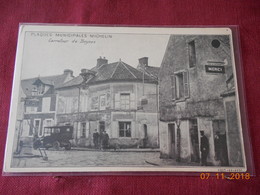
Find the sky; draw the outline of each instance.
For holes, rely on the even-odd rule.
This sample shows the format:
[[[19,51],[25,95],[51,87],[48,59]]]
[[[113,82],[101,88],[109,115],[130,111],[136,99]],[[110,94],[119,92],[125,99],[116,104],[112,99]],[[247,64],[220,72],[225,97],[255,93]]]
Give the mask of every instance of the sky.
[[[134,67],[138,66],[138,59],[142,57],[149,57],[149,66],[160,66],[164,55],[169,38],[169,35],[125,34],[102,34],[98,36],[91,37],[89,33],[79,33],[82,37],[74,36],[73,33],[67,34],[70,36],[62,37],[54,33],[48,33],[40,32],[36,33],[26,32],[23,53],[21,78],[23,79],[41,76],[48,76],[62,74],[65,69],[69,69],[73,70],[75,76],[79,75],[81,69],[83,68],[90,69],[96,65],[97,58],[102,57],[108,58],[108,63],[116,62],[120,59],[124,62]]]

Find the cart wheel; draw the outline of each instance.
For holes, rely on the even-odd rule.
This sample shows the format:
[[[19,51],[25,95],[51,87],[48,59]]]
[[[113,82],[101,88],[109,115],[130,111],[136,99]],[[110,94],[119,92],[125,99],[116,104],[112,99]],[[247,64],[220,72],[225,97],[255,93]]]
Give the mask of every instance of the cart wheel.
[[[70,150],[71,148],[71,143],[69,141],[68,143],[65,147],[65,150]]]
[[[53,148],[56,150],[59,150],[60,146],[60,143],[57,141],[56,140],[53,144]]]

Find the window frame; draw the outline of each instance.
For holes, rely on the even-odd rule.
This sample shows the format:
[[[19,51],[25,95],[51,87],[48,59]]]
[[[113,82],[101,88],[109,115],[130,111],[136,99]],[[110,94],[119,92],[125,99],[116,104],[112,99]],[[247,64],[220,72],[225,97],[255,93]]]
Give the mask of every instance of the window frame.
[[[132,136],[132,122],[130,121],[118,121],[119,136],[117,137],[122,138],[131,138]],[[130,135],[127,135],[128,128],[127,130],[127,125],[129,125],[130,129],[129,127],[130,131]],[[121,132],[122,130],[124,135],[122,137],[121,135],[120,131]],[[123,125],[123,129],[120,128],[120,124],[121,124]]]
[[[187,42],[188,48],[188,52],[189,68],[193,68],[196,67],[197,63],[196,50],[196,41],[194,40],[189,40],[191,41]]]
[[[131,106],[131,93],[120,93],[120,110],[130,110]],[[128,99],[127,101],[127,98],[126,98],[122,100],[123,95],[124,96],[129,98]],[[122,101],[125,101],[123,104]],[[127,102],[128,100],[128,104],[127,103]],[[127,108],[127,104],[128,106]]]
[[[172,101],[182,101],[190,97],[190,87],[189,76],[189,72],[186,70],[180,70],[182,71],[174,72],[174,74],[170,75],[171,79],[171,88],[172,92],[171,93],[171,97]],[[183,90],[183,95],[181,97],[177,97],[178,91],[177,91],[179,87],[177,79],[179,79],[178,76],[178,75],[182,74],[183,86],[182,84]]]

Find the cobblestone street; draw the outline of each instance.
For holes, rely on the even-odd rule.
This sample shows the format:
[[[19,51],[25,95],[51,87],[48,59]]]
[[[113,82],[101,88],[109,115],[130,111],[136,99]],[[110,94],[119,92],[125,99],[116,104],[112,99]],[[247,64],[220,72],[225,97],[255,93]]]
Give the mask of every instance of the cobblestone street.
[[[14,158],[14,163],[12,164],[16,167],[60,167],[71,166],[75,167],[94,166],[131,166],[129,165],[136,166],[153,166],[144,161],[153,161],[157,158],[159,158],[159,152],[120,152],[98,151],[78,151],[74,150],[68,151],[53,151],[49,150],[46,152],[48,156],[48,161],[44,160],[40,157],[28,158],[25,157],[21,158]],[[37,151],[32,152],[36,155],[40,155],[41,154]]]
[[[115,151],[80,151],[74,150],[68,151],[62,150],[64,151],[52,151],[50,150],[46,151],[48,156],[48,160],[44,160],[37,155],[40,155],[39,151],[33,150],[34,156],[32,157],[23,157],[13,158],[13,167],[24,167],[22,168],[29,167],[77,167],[100,166],[144,166],[148,167],[155,166],[176,166],[181,165],[176,163],[173,159],[159,159],[160,154],[159,152],[151,151],[138,152],[130,151],[119,151],[121,152]]]

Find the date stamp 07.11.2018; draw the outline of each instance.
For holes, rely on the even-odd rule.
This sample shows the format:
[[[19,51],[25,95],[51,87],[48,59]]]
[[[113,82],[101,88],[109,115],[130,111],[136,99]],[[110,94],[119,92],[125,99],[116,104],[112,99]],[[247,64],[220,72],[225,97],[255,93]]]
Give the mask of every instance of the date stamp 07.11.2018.
[[[247,180],[251,179],[251,177],[250,173],[228,173],[230,174],[222,173],[201,173],[200,175],[200,179],[205,180],[209,179],[210,177],[214,177],[219,180],[223,179],[234,180]]]

